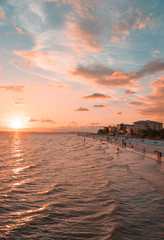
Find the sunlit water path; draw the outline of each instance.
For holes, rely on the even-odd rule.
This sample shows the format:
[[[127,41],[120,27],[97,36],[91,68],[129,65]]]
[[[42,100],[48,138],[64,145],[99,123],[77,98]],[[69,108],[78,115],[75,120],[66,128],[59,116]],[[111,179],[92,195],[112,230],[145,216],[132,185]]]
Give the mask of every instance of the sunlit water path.
[[[83,239],[106,240],[104,239],[121,240],[163,240],[164,191],[163,187],[164,181],[164,171],[163,162],[160,163],[146,156],[129,151],[125,149],[121,149],[119,155],[115,153],[116,146],[87,137],[84,143],[84,138],[72,134],[10,133],[0,133],[0,239],[60,239]]]

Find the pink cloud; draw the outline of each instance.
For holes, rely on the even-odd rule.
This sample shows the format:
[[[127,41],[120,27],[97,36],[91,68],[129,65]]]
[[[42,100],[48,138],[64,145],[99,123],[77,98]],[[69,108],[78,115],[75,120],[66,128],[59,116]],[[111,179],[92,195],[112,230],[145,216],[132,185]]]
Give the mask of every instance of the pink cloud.
[[[144,115],[149,115],[160,118],[160,120],[164,121],[164,76],[160,76],[157,80],[154,80],[150,85],[152,89],[152,93],[140,99],[144,100],[145,104],[141,105],[141,108],[134,110],[139,112],[139,114]]]
[[[15,29],[17,30],[19,34],[23,34],[23,30],[22,32],[21,28],[16,27]]]
[[[159,50],[154,50],[152,53],[153,58],[154,57],[157,57],[161,54]]]
[[[26,60],[21,61],[23,60],[13,60],[12,63],[13,63],[17,66],[23,68],[29,68],[33,66],[34,64],[32,61],[28,60],[24,59]]]
[[[124,17],[122,20],[118,21],[114,24],[113,23],[112,30],[111,41],[113,42],[117,42],[126,38],[123,37],[127,36],[133,31],[137,29],[141,30],[146,28],[147,27],[149,22],[150,22],[150,16],[145,17],[139,9],[137,9],[135,13],[132,9],[128,14],[128,15],[126,19]]]
[[[22,92],[24,90],[24,86],[2,86],[1,84],[0,89],[1,89],[5,91],[18,92]]]
[[[115,114],[120,115],[122,114],[122,112],[118,112]]]
[[[37,51],[14,51],[15,54],[22,57],[23,58],[31,62],[27,62],[34,65],[42,66],[40,67],[45,67],[46,69],[46,66],[55,67],[56,65],[54,61],[52,60],[52,56],[49,54],[45,52]]]
[[[99,25],[98,20],[97,22],[95,18],[94,20],[89,19],[86,19],[82,20],[78,23],[72,22],[67,22],[68,30],[66,33],[69,38],[74,41],[76,41],[76,42],[78,49],[82,49],[94,52],[98,52],[102,49],[101,48],[98,38],[100,34],[100,28],[97,26]]]
[[[5,13],[4,12],[0,12],[0,19],[6,19]]]
[[[99,93],[94,93],[94,94],[82,97],[84,98],[82,99],[99,99],[97,98],[104,99],[113,99],[111,98],[113,97],[109,96]]]

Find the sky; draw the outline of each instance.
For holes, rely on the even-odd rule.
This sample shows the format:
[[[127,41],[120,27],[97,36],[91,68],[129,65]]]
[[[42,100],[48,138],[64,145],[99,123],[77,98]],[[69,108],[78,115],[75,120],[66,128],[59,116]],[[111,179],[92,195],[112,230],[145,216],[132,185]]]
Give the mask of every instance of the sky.
[[[158,0],[29,0],[0,0],[0,117],[0,130],[9,130],[18,127],[31,131],[96,131],[103,126],[115,125],[123,122],[131,124],[138,120],[151,120],[164,122],[164,49],[163,45],[164,33],[164,0]]]

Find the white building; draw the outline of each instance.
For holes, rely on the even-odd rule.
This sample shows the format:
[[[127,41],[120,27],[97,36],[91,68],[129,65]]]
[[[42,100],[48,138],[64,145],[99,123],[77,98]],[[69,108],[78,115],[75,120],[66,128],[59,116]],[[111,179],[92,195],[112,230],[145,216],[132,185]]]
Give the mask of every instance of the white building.
[[[134,122],[134,133],[138,133],[140,129],[141,130],[145,129],[143,130],[148,130],[150,129],[159,131],[162,130],[163,126],[163,123],[158,122],[154,121],[147,120],[145,121],[138,121]]]

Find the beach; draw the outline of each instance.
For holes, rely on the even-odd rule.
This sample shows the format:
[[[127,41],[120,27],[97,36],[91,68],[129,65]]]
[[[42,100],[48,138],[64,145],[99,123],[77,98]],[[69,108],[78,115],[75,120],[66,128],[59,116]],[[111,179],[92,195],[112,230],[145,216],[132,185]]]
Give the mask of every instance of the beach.
[[[160,159],[162,162],[164,159],[164,141],[155,140],[141,139],[132,138],[111,136],[107,136],[93,135],[92,134],[88,136],[90,136],[101,141],[109,142],[109,143],[117,146],[123,148],[125,148],[130,151],[135,151],[139,153],[143,153],[150,157],[151,157],[158,160],[158,152],[161,152],[161,156],[162,155]],[[125,142],[124,143],[124,144],[121,143]]]

